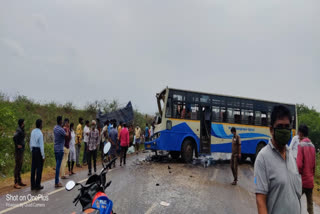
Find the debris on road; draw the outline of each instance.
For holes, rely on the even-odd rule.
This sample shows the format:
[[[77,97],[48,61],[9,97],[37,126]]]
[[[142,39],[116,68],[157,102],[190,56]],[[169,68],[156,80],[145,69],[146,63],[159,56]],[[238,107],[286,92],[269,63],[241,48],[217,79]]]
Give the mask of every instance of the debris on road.
[[[192,164],[195,165],[203,165],[204,168],[206,168],[210,166],[215,164],[214,158],[211,156],[203,156],[205,157],[200,157],[196,159],[193,160]]]
[[[168,207],[170,204],[170,203],[162,201],[161,200],[160,205]]]
[[[168,169],[172,169],[171,168],[168,164]]]
[[[156,186],[160,186],[157,182]]]

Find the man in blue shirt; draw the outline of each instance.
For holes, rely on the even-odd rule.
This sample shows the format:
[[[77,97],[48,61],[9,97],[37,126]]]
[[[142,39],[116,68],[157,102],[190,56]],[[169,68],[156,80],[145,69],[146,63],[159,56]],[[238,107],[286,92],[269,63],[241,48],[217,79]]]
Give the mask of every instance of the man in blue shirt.
[[[116,152],[118,148],[118,142],[117,144],[118,136],[118,132],[116,128],[117,126],[115,122],[112,129],[111,127],[111,129],[109,133],[109,139],[111,143],[111,147],[109,153],[111,159],[115,158],[116,156]],[[116,165],[116,160],[113,164],[113,167],[117,166]]]
[[[30,143],[30,147],[32,154],[31,178],[31,190],[39,190],[43,189],[43,186],[41,186],[41,180],[43,167],[44,159],[45,161],[44,146],[43,135],[41,130],[42,128],[42,121],[43,120],[39,119],[36,122],[36,129],[35,129],[31,132]]]
[[[146,142],[149,141],[149,129],[148,124],[146,124],[145,133],[145,140]]]
[[[64,186],[59,182],[59,179],[60,169],[63,157],[64,151],[65,139],[66,133],[62,126],[62,116],[58,116],[57,119],[57,124],[54,128],[54,148],[56,163],[55,185],[55,187],[60,187]]]

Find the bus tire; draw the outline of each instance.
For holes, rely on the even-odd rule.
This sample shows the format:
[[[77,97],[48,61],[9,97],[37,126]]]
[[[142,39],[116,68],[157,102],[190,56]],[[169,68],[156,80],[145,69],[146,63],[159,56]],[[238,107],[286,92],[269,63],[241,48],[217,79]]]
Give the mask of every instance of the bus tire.
[[[183,143],[182,148],[182,153],[181,151],[182,158],[186,163],[190,163],[192,161],[193,157],[194,148],[193,143],[190,139],[186,139]]]
[[[246,160],[248,156],[245,154],[241,154],[241,161],[240,159],[241,163],[244,163]]]
[[[171,151],[170,154],[171,158],[174,159],[178,159],[179,158],[181,153],[178,151]]]
[[[256,148],[256,154],[251,156],[252,157],[254,158],[251,158],[252,163],[254,163],[259,153],[262,149],[262,148],[266,146],[265,142],[262,142],[258,143],[258,144]]]

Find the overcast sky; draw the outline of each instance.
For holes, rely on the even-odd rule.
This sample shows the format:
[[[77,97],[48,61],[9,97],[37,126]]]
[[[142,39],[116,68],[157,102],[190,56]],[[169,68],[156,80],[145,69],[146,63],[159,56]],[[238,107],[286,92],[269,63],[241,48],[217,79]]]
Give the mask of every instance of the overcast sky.
[[[247,0],[81,0],[30,0],[26,1],[0,0],[0,91],[12,95],[19,93],[42,102],[54,101],[60,103],[71,101],[81,108],[89,101],[115,98],[125,105],[130,99],[134,106],[144,113],[153,113],[157,110],[155,94],[167,86],[185,89],[293,103],[304,103],[320,111],[320,24],[320,1],[316,0],[303,1],[299,0],[282,1],[276,0],[261,1]]]

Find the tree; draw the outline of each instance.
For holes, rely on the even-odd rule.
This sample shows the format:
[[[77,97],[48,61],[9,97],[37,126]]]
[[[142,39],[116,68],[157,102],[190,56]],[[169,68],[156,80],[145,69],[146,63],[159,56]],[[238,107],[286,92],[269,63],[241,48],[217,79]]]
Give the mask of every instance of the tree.
[[[298,120],[298,124],[304,124],[308,126],[309,130],[309,137],[313,143],[315,145],[316,149],[320,149],[320,113],[318,112],[313,108],[310,109],[310,108],[303,104],[298,104],[297,106]]]

